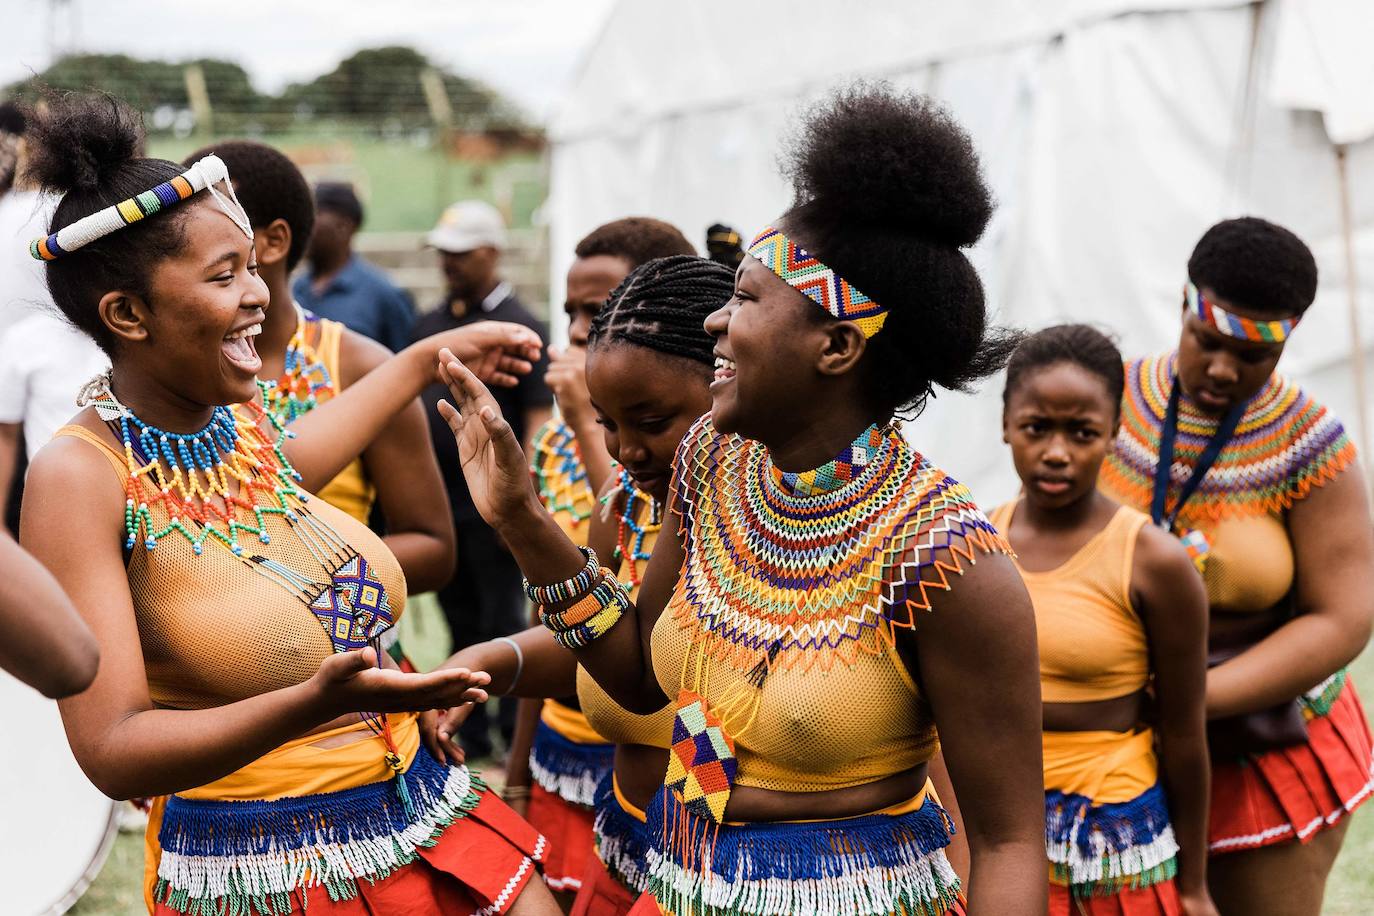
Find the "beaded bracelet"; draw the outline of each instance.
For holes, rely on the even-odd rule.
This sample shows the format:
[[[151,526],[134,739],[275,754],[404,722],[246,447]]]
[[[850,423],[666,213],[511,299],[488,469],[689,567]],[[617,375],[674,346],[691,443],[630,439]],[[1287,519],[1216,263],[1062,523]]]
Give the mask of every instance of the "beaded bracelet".
[[[609,570],[603,567],[601,571],[601,577],[589,592],[577,602],[561,611],[551,612],[540,606],[540,619],[546,626],[556,630],[566,630],[584,623],[612,601],[612,591],[620,586]]]
[[[582,648],[609,632],[632,606],[628,593],[619,583],[615,583],[615,587],[604,591],[609,601],[584,622],[562,629],[551,626],[549,618],[545,616],[544,623],[551,631],[556,642],[568,649]]]
[[[566,580],[548,585],[535,586],[526,577],[523,581],[524,589],[530,600],[537,605],[545,606],[566,603],[577,599],[586,594],[596,583],[601,567],[596,552],[589,547],[577,547],[587,559],[586,564],[580,572]]]

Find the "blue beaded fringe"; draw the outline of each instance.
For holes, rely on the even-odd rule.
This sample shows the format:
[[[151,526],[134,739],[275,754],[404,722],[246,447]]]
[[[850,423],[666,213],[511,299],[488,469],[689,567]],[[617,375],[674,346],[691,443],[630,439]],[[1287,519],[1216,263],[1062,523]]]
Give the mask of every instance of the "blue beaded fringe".
[[[653,844],[646,824],[624,810],[614,792],[613,772],[607,772],[598,786],[595,801],[594,834],[598,855],[612,877],[638,895],[648,888],[649,877],[647,866],[648,853]]]
[[[538,725],[532,746],[530,760],[532,775],[542,788],[572,803],[589,809],[594,803],[597,787],[604,776],[610,772],[614,758],[614,744],[585,744],[569,740],[542,721]]]
[[[1128,802],[1095,805],[1085,796],[1052,790],[1045,792],[1046,846],[1056,880],[1071,887],[1076,895],[1109,895],[1127,887],[1140,889],[1175,877],[1177,844],[1171,825],[1165,795],[1158,783]]]

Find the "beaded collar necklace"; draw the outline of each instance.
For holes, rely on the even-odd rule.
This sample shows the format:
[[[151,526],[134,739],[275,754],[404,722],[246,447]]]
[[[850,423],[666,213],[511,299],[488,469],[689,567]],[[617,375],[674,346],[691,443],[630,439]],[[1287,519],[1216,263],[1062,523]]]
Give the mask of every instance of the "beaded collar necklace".
[[[622,494],[623,503],[619,520],[615,558],[627,572],[631,589],[637,589],[642,583],[637,564],[649,561],[653,546],[646,547],[646,540],[658,534],[662,525],[662,505],[637,487],[628,471],[621,468],[619,475],[619,488]],[[640,519],[641,513],[647,517]]]
[[[556,516],[567,517],[570,527],[576,528],[591,517],[596,501],[573,431],[560,419],[552,419],[537,433],[533,444],[531,468],[539,496],[547,511]]]
[[[808,496],[827,493],[836,489],[851,480],[860,473],[877,454],[884,444],[887,427],[874,424],[863,432],[835,458],[816,469],[795,473],[781,471],[773,465],[770,457],[768,463],[771,478],[781,491],[791,496]]]
[[[274,381],[260,382],[265,410],[283,424],[288,425],[335,394],[332,377],[328,368],[310,341],[312,333],[318,331],[321,322],[318,317],[296,306],[298,314],[296,329],[286,349],[282,376]]]

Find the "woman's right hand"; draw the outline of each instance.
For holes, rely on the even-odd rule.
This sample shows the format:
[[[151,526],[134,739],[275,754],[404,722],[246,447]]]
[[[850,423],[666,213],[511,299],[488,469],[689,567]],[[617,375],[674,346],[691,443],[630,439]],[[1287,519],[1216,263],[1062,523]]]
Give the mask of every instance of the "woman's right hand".
[[[487,698],[486,686],[491,678],[483,671],[474,672],[464,668],[446,668],[427,673],[410,673],[378,667],[375,650],[366,648],[361,650],[333,654],[326,658],[310,681],[327,713],[326,720],[350,713],[361,712],[384,713],[447,709],[467,703],[484,702]]]
[[[462,470],[475,506],[486,523],[499,530],[525,509],[538,506],[527,460],[510,425],[503,417],[499,406],[484,384],[448,350],[440,350],[439,373],[454,401],[439,400],[438,408],[455,436]]]

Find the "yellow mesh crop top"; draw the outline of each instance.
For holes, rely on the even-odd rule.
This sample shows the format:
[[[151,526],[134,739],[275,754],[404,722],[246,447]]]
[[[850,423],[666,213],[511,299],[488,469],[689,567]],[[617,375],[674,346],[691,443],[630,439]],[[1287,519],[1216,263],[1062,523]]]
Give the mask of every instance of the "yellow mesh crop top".
[[[1322,486],[1354,462],[1355,452],[1340,421],[1294,383],[1275,373],[1249,402],[1232,437],[1181,512],[1175,530],[1202,571],[1212,611],[1244,613],[1269,611],[1287,595],[1294,582],[1295,560],[1284,519],[1287,510],[1317,486]],[[1127,362],[1120,434],[1100,473],[1099,488],[1114,499],[1143,512],[1149,511],[1164,419],[1176,369],[1176,353]],[[1196,408],[1185,394],[1180,399],[1177,436],[1172,471],[1171,499],[1175,497],[1218,425],[1219,417]]]
[[[1091,702],[1128,695],[1145,688],[1150,676],[1147,633],[1130,600],[1131,576],[1137,538],[1148,517],[1137,511],[1121,505],[1108,524],[1070,558],[1054,570],[1031,572],[1016,563],[1031,597],[1035,612],[1043,702]],[[990,518],[1003,533],[1009,531],[1017,502],[1001,505]]]
[[[674,711],[671,703],[650,715],[637,715],[626,710],[615,702],[579,664],[577,671],[577,692],[581,709],[592,728],[606,740],[615,744],[631,744],[667,748],[671,740]],[[628,579],[630,598],[637,600],[645,566],[656,542],[660,527],[652,518],[654,508],[649,498],[638,498],[628,507],[637,522],[633,527],[625,517],[626,492],[623,485],[617,492],[619,499],[608,508],[621,514],[618,540],[622,546],[617,552],[617,577],[623,581]],[[642,539],[636,535],[636,527],[643,531]]]
[[[896,648],[896,630],[919,628],[926,613],[939,613],[939,598],[982,553],[1007,550],[1004,542],[972,501],[968,490],[915,453],[892,427],[869,427],[839,457],[812,472],[788,473],[775,468],[762,444],[715,432],[707,415],[697,422],[678,448],[669,509],[681,517],[686,554],[682,576],[651,637],[653,668],[660,686],[685,716],[704,707],[734,741],[738,785],[793,792],[822,791],[867,783],[908,770],[932,757],[938,746],[932,714]]]
[[[162,537],[155,550],[133,549],[126,566],[152,701],[159,707],[183,709],[211,708],[306,681],[334,649],[320,621],[301,601],[216,542],[208,542],[198,557],[185,537]],[[320,499],[311,499],[302,509],[334,529],[367,563],[385,588],[393,616],[399,620],[406,598],[405,580],[394,557],[377,536],[359,522]],[[293,555],[305,550],[279,516],[266,516],[270,544],[253,543],[253,550],[293,568],[309,568],[312,558]],[[100,449],[123,484],[127,477],[126,458],[100,437],[84,427],[68,425],[56,435],[76,437]],[[155,525],[165,525],[168,516],[157,506],[150,507]]]

